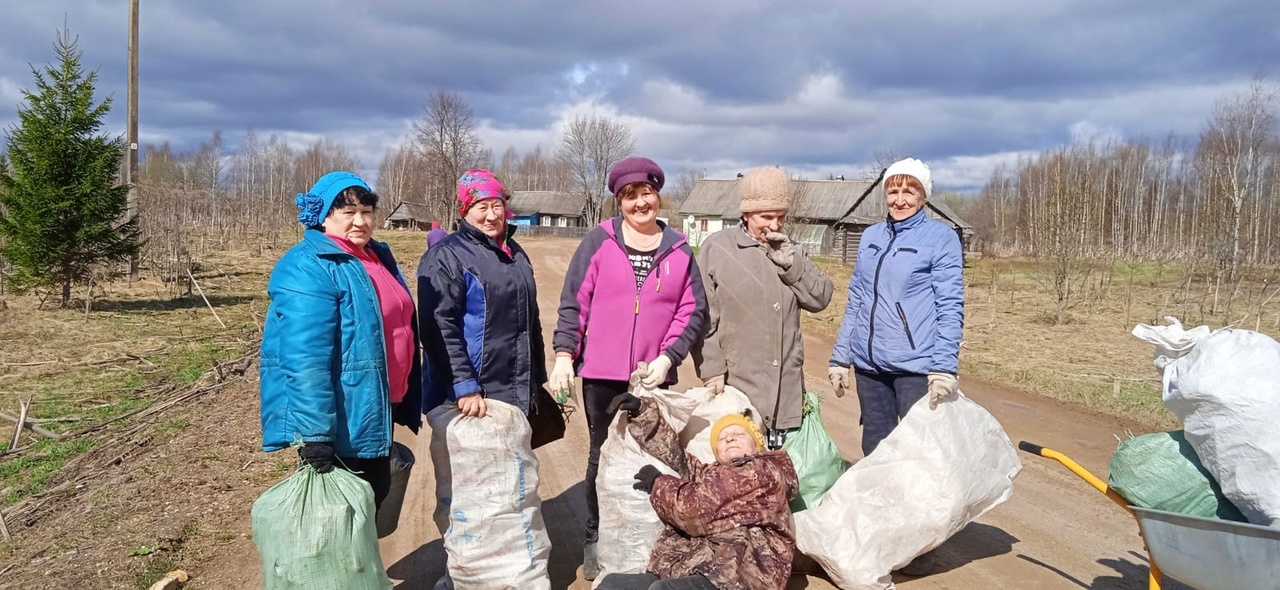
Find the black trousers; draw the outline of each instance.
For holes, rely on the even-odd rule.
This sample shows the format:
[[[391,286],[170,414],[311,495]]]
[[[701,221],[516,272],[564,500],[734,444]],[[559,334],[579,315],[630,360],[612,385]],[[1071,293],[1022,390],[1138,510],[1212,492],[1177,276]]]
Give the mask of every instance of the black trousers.
[[[382,502],[389,495],[390,481],[390,455],[382,457],[370,458],[338,457],[335,462],[335,466],[346,469],[370,484],[374,494],[375,508],[380,508]]]
[[[664,580],[653,574],[643,573],[645,574],[610,574],[603,579],[596,590],[718,590],[705,576],[699,574]]]
[[[900,373],[873,373],[855,370],[855,381],[862,419],[862,448],[864,456],[868,455],[891,433],[913,405],[927,394],[927,375]]]
[[[628,391],[630,382],[582,378],[583,402],[589,433],[589,449],[587,469],[584,482],[588,515],[585,529],[585,543],[592,543],[598,541],[599,511],[596,483],[601,446],[607,438],[608,428],[613,418],[606,411],[609,404],[616,396]]]

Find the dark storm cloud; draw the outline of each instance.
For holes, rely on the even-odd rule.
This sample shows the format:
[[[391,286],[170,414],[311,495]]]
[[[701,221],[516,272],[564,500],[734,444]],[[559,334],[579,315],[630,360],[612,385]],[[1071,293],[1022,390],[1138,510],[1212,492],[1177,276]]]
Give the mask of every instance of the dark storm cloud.
[[[427,96],[436,89],[455,90],[471,104],[494,151],[555,144],[557,126],[573,114],[597,109],[630,124],[640,149],[665,161],[723,171],[760,163],[779,163],[803,171],[844,173],[891,151],[952,163],[966,183],[983,175],[968,169],[1062,143],[1083,127],[1126,135],[1195,134],[1215,100],[1245,84],[1280,53],[1280,4],[1263,0],[1186,2],[1067,0],[942,3],[913,0],[880,6],[836,0],[599,1],[517,0],[501,3],[393,0],[363,3],[323,0],[188,2],[147,0],[142,5],[141,112],[143,138],[190,149],[220,128],[232,143],[245,128],[295,141],[327,135],[354,146],[372,169],[386,147],[399,142]],[[127,2],[120,0],[28,2],[0,0],[7,31],[0,39],[0,125],[12,123],[19,89],[32,86],[28,65],[52,61],[53,32],[66,22],[78,37],[86,66],[99,72],[100,96],[112,95],[117,104],[108,123],[115,132],[123,128]]]

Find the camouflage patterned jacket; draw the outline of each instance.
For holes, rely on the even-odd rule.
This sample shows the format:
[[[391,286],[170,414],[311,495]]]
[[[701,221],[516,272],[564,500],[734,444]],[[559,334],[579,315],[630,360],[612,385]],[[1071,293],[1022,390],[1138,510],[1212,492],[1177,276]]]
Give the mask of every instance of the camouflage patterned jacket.
[[[667,526],[653,549],[648,570],[664,579],[702,573],[720,590],[779,590],[785,587],[791,572],[794,541],[793,522],[787,503],[798,494],[798,479],[788,455],[783,451],[765,452],[737,460],[729,464],[705,464],[683,451],[677,435],[663,419],[650,399],[645,399],[641,413],[629,422],[628,428],[644,450],[681,473],[683,477],[660,476],[654,483],[650,499],[654,509]]]

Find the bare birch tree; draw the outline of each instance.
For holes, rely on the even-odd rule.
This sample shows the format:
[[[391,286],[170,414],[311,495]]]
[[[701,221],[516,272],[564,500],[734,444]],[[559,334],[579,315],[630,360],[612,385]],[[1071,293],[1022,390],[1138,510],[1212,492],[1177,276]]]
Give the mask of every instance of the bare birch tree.
[[[479,137],[471,108],[459,95],[451,91],[439,90],[430,96],[424,106],[422,118],[415,122],[413,128],[417,148],[425,160],[425,168],[428,180],[426,202],[437,217],[450,220],[450,229],[456,226],[455,217],[446,213],[451,210],[454,197],[452,188],[463,173],[476,166],[488,155]]]
[[[402,202],[425,204],[427,200],[427,188],[426,167],[421,155],[411,144],[405,143],[396,148],[387,151],[379,168],[377,191],[387,202],[380,204],[380,209],[387,214]]]
[[[572,191],[581,197],[583,205],[583,217],[588,225],[595,225],[600,221],[603,202],[607,187],[608,172],[613,165],[634,152],[634,141],[627,126],[623,123],[604,116],[590,114],[577,117],[564,128],[557,154],[569,171]]]
[[[1202,165],[1206,193],[1226,205],[1226,233],[1218,243],[1220,263],[1228,281],[1237,279],[1242,258],[1257,260],[1257,236],[1246,234],[1249,225],[1256,227],[1260,220],[1263,198],[1261,191],[1263,181],[1273,163],[1269,146],[1274,140],[1276,127],[1275,90],[1256,79],[1246,93],[1219,102],[1202,134],[1197,156]],[[1244,240],[1250,236],[1250,249],[1246,252]]]

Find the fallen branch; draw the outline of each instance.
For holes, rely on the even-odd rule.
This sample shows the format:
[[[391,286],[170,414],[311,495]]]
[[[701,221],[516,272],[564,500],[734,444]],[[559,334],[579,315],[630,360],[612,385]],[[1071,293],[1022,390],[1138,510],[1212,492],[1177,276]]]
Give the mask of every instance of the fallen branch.
[[[215,318],[223,329],[227,327],[220,318],[215,310],[205,295],[202,289],[190,271],[189,266],[186,270],[189,278],[196,287],[200,295]]]
[[[4,457],[19,454],[31,448],[33,445],[29,444],[21,447],[10,448],[0,452],[0,457]]]
[[[77,422],[83,420],[84,418],[80,416],[64,416],[66,417],[46,418],[37,418],[27,417],[26,422],[35,424],[56,423],[62,423]]]
[[[46,429],[25,419],[25,413],[22,419],[0,412],[0,418],[25,427],[35,433],[42,436],[56,440],[61,440],[65,438],[65,435],[53,432]]]
[[[6,363],[0,364],[0,366],[9,367],[27,367],[40,366],[59,363],[62,360],[54,359],[56,360],[36,361],[28,362]]]
[[[14,433],[8,446],[10,449],[18,447],[21,437],[23,426],[27,419],[27,415],[30,407],[30,397],[26,400],[19,400],[20,407],[19,416],[16,422]]]

